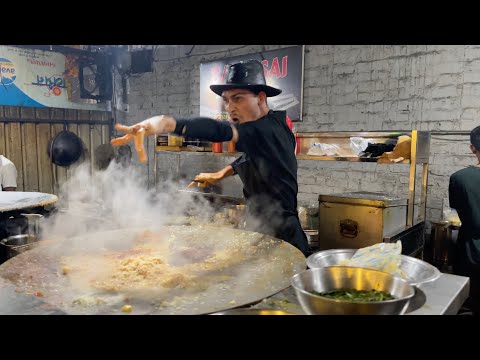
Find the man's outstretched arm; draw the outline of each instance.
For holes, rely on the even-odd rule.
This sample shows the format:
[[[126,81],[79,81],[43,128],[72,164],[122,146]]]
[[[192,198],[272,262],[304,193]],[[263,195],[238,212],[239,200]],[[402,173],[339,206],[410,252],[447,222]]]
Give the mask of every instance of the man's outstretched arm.
[[[190,118],[190,119],[175,118],[171,116],[161,115],[150,118],[131,126],[127,126],[119,124],[115,125],[116,130],[123,132],[125,136],[111,140],[112,146],[120,146],[125,145],[134,140],[135,145],[140,161],[145,163],[147,160],[143,140],[144,136],[149,136],[164,133],[173,133],[184,136],[208,141],[217,142],[232,141],[237,144],[239,137],[237,129],[231,124],[225,122],[203,117]]]

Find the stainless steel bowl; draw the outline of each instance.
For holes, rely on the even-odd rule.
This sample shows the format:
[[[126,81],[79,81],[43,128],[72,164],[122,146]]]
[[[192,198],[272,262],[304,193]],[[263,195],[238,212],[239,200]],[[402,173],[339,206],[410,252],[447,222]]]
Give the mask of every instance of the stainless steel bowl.
[[[415,293],[415,288],[402,279],[380,271],[355,267],[333,266],[306,270],[293,276],[291,280],[291,284],[304,311],[310,315],[400,315],[404,313]],[[313,294],[312,292],[322,293],[342,289],[371,290],[383,291],[392,295],[396,299],[374,302],[354,302],[332,299],[322,296]]]
[[[20,235],[14,235],[4,239],[0,240],[0,250],[3,254],[1,256],[5,261],[21,253],[31,249],[37,244],[37,237],[33,235],[22,234]]]
[[[436,267],[422,260],[412,257],[404,255],[401,255],[401,262],[400,267],[407,277],[407,282],[411,285],[417,286],[421,284],[433,281],[440,277],[441,273]],[[317,252],[311,255],[307,259],[307,266],[311,269],[339,265],[342,261],[350,259],[358,249],[332,249]]]
[[[19,234],[21,235],[16,235],[10,236],[2,240],[1,241],[0,243],[6,246],[20,246],[30,244],[36,242],[37,240],[36,236],[27,234]]]

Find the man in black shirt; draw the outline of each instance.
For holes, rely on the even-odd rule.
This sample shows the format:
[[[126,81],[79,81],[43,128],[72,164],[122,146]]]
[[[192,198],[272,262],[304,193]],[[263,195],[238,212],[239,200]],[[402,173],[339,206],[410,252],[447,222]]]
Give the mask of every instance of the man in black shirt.
[[[478,164],[458,171],[451,175],[449,187],[449,198],[450,206],[457,210],[460,219],[462,223],[453,256],[453,269],[455,274],[466,276],[470,277],[470,292],[471,308],[474,314],[480,315],[480,125],[472,130],[470,135],[471,141],[470,149],[477,157]]]
[[[282,91],[266,84],[263,65],[254,59],[231,65],[228,70],[226,84],[210,86],[211,90],[223,98],[226,110],[235,124],[231,124],[208,118],[199,117],[189,119],[175,118],[163,115],[150,118],[128,128],[129,134],[142,132],[146,135],[170,132],[188,137],[215,142],[234,141],[237,150],[244,153],[240,158],[217,174],[219,179],[202,179],[212,183],[238,173],[244,185],[243,191],[248,205],[249,217],[247,221],[250,229],[273,235],[290,243],[307,255],[308,249],[308,242],[299,222],[297,210],[297,163],[295,153],[295,139],[286,122],[286,112],[269,110],[266,97],[277,96]]]

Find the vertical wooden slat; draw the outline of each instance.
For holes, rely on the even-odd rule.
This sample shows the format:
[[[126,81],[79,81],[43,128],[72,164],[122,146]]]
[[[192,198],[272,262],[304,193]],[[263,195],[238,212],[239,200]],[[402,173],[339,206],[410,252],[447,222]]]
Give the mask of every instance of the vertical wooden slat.
[[[98,124],[96,124],[91,126],[92,146],[92,160],[94,165],[96,162],[96,155],[95,151],[99,145],[103,144],[102,125]],[[98,121],[102,121],[104,120],[103,115],[104,117],[104,112],[95,111],[91,111],[90,114],[90,119],[93,120]]]
[[[74,123],[68,123],[68,128],[67,126],[68,131],[72,132],[78,136],[78,125]]]
[[[56,175],[57,181],[61,189],[63,184],[66,182],[67,178],[67,171],[65,167],[57,166],[56,167]],[[54,120],[61,120],[66,122],[65,117],[65,109],[53,108],[51,110],[51,119]],[[64,130],[66,130],[67,127],[63,124],[54,124],[53,126],[56,135],[57,134]]]
[[[56,176],[57,186],[61,189],[66,180],[67,176],[65,167],[57,166],[55,166]],[[64,125],[62,124],[54,124],[51,126],[52,132],[52,138],[54,138],[56,134],[64,130]]]
[[[99,145],[101,145],[103,142],[101,130],[102,126],[100,125],[92,125],[91,127],[92,141],[93,148],[92,152],[93,158],[93,162],[95,165],[96,161],[96,155],[95,151]]]
[[[76,123],[77,119],[77,110],[73,109],[65,109],[65,114],[64,114],[67,125],[67,129],[72,132],[78,136],[78,124]],[[70,169],[66,167],[66,171],[67,181],[69,180],[72,173]]]
[[[23,183],[24,176],[23,175],[23,162],[21,150],[22,148],[22,141],[20,125],[19,123],[9,123],[5,125],[5,134],[6,138],[5,145],[5,155],[9,160],[13,162],[16,167],[17,171],[17,191],[23,191],[24,188]],[[9,106],[4,108],[4,115],[7,119],[11,120],[20,118],[20,107],[15,107]]]
[[[6,138],[5,129],[5,125],[4,123],[0,121],[0,155],[5,155]],[[4,117],[4,107],[2,106],[0,106],[0,116],[3,117]]]
[[[38,120],[39,119],[47,120],[51,118],[50,115],[50,109],[48,108],[35,108],[35,116]]]
[[[102,126],[103,125],[98,124],[94,124],[96,125],[91,126],[92,139],[93,151],[93,161],[94,165],[96,163],[95,150],[100,145],[106,143],[103,141]],[[93,120],[100,121],[104,121],[104,112],[102,111],[91,111],[90,114],[90,119]]]
[[[78,124],[74,123],[77,119],[77,111],[73,109],[65,109],[65,119],[67,123],[68,127],[66,128],[77,135],[78,135]]]
[[[64,120],[66,119],[65,114],[65,109],[55,108],[51,108],[50,110],[51,119],[56,120]]]
[[[51,163],[52,185],[54,193],[54,194],[59,195],[59,185],[57,180],[56,171],[56,166],[50,159]],[[53,126],[53,124],[50,124],[49,127],[50,138],[49,145],[51,147],[55,134],[56,129]]]
[[[102,140],[104,144],[107,143],[109,143],[111,139],[110,140],[109,126],[103,125],[101,126],[102,130]]]
[[[78,120],[89,120],[90,118],[90,114],[88,110],[78,110],[77,112],[77,116]]]
[[[24,178],[23,173],[22,145],[22,141],[20,125],[19,123],[9,123],[5,125],[6,131],[6,136],[7,136],[5,156],[11,161],[13,162],[17,170],[17,191],[24,191],[24,186],[23,182]]]
[[[5,142],[6,138],[5,133],[5,126],[3,122],[0,122],[0,155],[4,155],[5,153]]]
[[[50,128],[50,124],[37,124],[37,150],[38,162],[39,184],[39,191],[47,193],[54,193],[53,177],[52,172],[53,166],[50,159],[48,155],[48,149],[49,143],[51,139]]]
[[[91,162],[91,149],[90,132],[89,125],[81,124],[83,125],[78,125],[78,136],[81,138],[86,150],[85,157],[85,161]],[[89,120],[89,111],[85,110],[78,110],[77,112],[77,116],[78,120]]]
[[[100,121],[104,121],[105,120],[104,117],[103,112],[94,111],[90,111],[89,116],[90,120]]]
[[[85,125],[81,124],[83,125],[78,125],[78,135],[81,139],[86,149],[87,154],[85,154],[87,162],[88,161],[90,161],[90,153],[91,155],[90,144],[89,125]]]
[[[57,193],[55,186],[54,177],[55,165],[50,160],[48,153],[48,148],[52,135],[50,127],[50,124],[37,124],[37,152],[38,160],[39,191],[49,193]],[[34,114],[36,119],[48,121],[51,119],[50,112],[50,108],[36,108]]]
[[[37,148],[36,139],[36,125],[33,123],[23,123],[21,126],[22,146],[21,151],[22,151],[24,183],[24,191],[38,192],[38,182]],[[23,119],[31,119],[35,118],[35,108],[31,107],[22,107],[20,110],[20,117]]]
[[[111,112],[102,111],[101,113],[100,111],[100,119],[108,122],[108,121],[111,117]]]
[[[4,108],[5,117],[11,119],[19,119],[20,117],[20,107],[10,106],[8,106]]]
[[[104,125],[103,127],[104,135],[104,139],[105,143],[109,143],[111,139],[112,133],[111,135],[111,130],[109,125],[111,121],[113,114],[112,116],[112,112],[102,112],[102,121],[103,119],[106,123],[105,127]]]
[[[77,120],[77,115],[78,111],[74,109],[65,109],[65,111],[64,116],[66,120],[70,121],[74,122],[73,121]]]
[[[38,168],[37,160],[38,160],[36,128],[36,124],[22,124],[23,136],[24,141],[23,143],[22,150],[24,162],[24,191],[30,191],[37,192],[39,191]]]

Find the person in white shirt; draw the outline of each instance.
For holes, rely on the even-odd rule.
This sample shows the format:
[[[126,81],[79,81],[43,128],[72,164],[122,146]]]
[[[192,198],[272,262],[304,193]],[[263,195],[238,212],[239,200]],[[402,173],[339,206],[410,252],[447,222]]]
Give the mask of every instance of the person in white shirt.
[[[0,191],[15,191],[17,186],[17,171],[15,165],[8,159],[4,156],[0,154]]]

